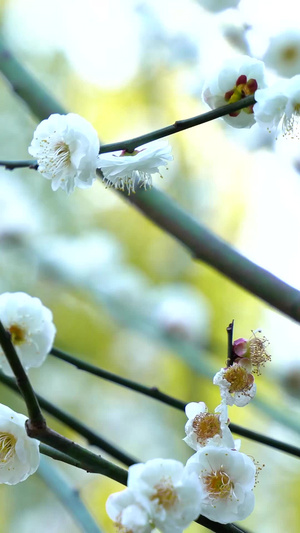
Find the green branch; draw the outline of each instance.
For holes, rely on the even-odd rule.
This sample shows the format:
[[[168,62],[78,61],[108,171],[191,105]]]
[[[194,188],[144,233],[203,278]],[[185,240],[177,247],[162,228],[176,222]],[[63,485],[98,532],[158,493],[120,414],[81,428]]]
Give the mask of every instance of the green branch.
[[[141,189],[134,195],[129,196],[121,191],[117,191],[128,201],[135,205],[138,209],[158,226],[175,238],[189,250],[194,258],[200,260],[209,265],[245,289],[296,321],[300,323],[300,292],[281,280],[271,273],[246,258],[225,242],[195,220],[181,208],[163,192],[153,188],[146,191]]]
[[[41,458],[41,460],[37,474],[40,476],[57,497],[61,500],[62,504],[66,507],[76,523],[81,527],[83,531],[91,533],[102,533],[96,522],[84,504],[80,496],[79,491],[73,488],[53,465],[49,464],[45,459]]]
[[[21,98],[30,108],[33,114],[37,116],[41,120],[48,118],[53,113],[65,114],[64,108],[51,96],[47,93],[47,89],[40,84],[23,66],[13,55],[6,46],[1,36],[0,37],[0,70],[8,81],[13,92]]]
[[[55,357],[72,365],[79,369],[101,378],[135,391],[157,400],[178,410],[185,411],[186,402],[174,398],[161,392],[155,387],[148,387],[141,384],[112,373],[95,366],[71,355],[56,348],[52,348],[51,353]],[[232,432],[236,434],[285,452],[295,456],[300,457],[300,448],[292,445],[281,442],[277,440],[232,423],[229,426]]]

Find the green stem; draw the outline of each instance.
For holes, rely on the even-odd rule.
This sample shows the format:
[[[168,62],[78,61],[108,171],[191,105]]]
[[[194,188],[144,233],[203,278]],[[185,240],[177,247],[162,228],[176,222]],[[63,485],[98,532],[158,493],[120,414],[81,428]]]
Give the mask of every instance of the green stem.
[[[28,105],[34,115],[35,114],[41,120],[48,118],[53,113],[65,114],[65,110],[52,96],[47,93],[47,89],[41,85],[39,83],[23,66],[13,55],[6,46],[1,36],[0,37],[0,69],[8,81],[12,90]]]
[[[96,522],[84,504],[80,496],[79,491],[74,489],[54,466],[50,464],[43,457],[41,460],[37,474],[42,478],[47,485],[61,501],[63,505],[67,508],[70,514],[74,519],[77,525],[81,528],[82,532],[95,533],[102,533]]]
[[[136,194],[129,196],[118,190],[121,195],[143,212],[149,219],[184,245],[192,254],[194,258],[202,261],[223,274],[234,282],[298,322],[300,322],[300,292],[261,267],[244,257],[220,238],[216,236],[194,219],[182,209],[164,193],[154,188],[146,191],[140,189]]]
[[[10,334],[5,329],[1,321],[0,322],[0,342],[2,349],[15,376],[19,390],[23,397],[28,411],[29,417],[33,423],[38,427],[44,427],[46,423],[41,411],[38,401],[27,375],[22,365],[11,341]]]
[[[44,455],[53,459],[70,465],[80,469],[85,469],[81,466],[83,465],[78,461],[63,453],[45,444],[41,443],[39,444],[40,452]]]
[[[137,462],[137,459],[130,456],[92,431],[78,420],[59,408],[55,406],[50,402],[37,394],[36,396],[42,408],[47,412],[58,420],[63,423],[85,438],[86,438],[89,444],[96,446],[127,466],[129,466]],[[14,380],[5,375],[0,370],[0,381],[13,390],[17,392],[20,392]]]
[[[186,404],[187,403],[160,392],[156,387],[148,387],[122,377],[102,369],[64,352],[56,348],[53,348],[50,353],[57,358],[71,364],[79,369],[101,378],[120,385],[162,402],[184,412]],[[295,456],[300,457],[300,448],[289,444],[283,443],[277,440],[232,423],[228,426],[233,433],[243,436],[247,438],[285,452]]]
[[[76,461],[80,463],[82,468],[91,473],[99,473],[126,485],[127,481],[127,471],[110,462],[82,447],[46,426],[40,429],[29,420],[26,423],[27,434],[32,438],[36,438],[41,442],[67,455]]]

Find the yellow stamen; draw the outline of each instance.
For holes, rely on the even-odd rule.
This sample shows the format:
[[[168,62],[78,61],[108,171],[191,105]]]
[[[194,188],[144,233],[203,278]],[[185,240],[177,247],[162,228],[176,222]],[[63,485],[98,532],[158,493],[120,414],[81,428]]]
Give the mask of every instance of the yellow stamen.
[[[156,493],[151,496],[150,500],[158,500],[158,503],[167,510],[173,507],[178,500],[178,496],[172,483],[170,479],[162,478],[160,482],[154,486]]]
[[[213,437],[218,434],[221,436],[222,434],[220,420],[218,415],[209,413],[202,413],[197,415],[196,415],[193,421],[192,425],[194,432],[197,437],[197,441],[201,444],[205,444],[208,439]]]
[[[224,499],[228,497],[232,493],[234,486],[233,482],[231,481],[230,477],[226,472],[222,470],[217,470],[219,471],[214,471],[203,478],[204,483],[207,491],[211,497],[216,498]]]
[[[13,434],[7,433],[0,433],[0,463],[7,463],[13,456],[15,452],[16,439]]]
[[[11,340],[14,345],[20,345],[24,343],[26,339],[26,334],[25,330],[18,325],[16,324],[12,324],[8,329],[9,332],[11,336]]]
[[[234,364],[227,369],[224,375],[224,377],[231,385],[229,389],[229,393],[236,393],[246,391],[250,389],[253,383],[253,378],[252,374],[247,372],[246,368],[239,364]]]

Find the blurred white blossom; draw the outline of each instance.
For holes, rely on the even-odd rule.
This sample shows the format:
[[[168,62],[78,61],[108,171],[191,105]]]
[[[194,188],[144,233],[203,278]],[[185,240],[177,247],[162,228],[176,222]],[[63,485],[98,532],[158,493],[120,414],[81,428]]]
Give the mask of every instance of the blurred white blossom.
[[[52,236],[45,237],[39,241],[35,241],[35,246],[42,260],[49,266],[60,271],[74,281],[88,281],[96,283],[103,280],[103,275],[110,272],[113,267],[122,261],[123,253],[121,243],[109,232],[100,231],[96,232],[84,233],[77,236],[70,235]]]
[[[237,7],[240,1],[241,0],[197,0],[200,5],[201,5],[207,10],[211,12],[219,12],[229,8],[233,8]]]
[[[230,406],[235,405],[241,407],[247,405],[256,394],[256,386],[253,374],[249,370],[249,365],[251,369],[251,362],[248,366],[243,358],[242,362],[236,363],[226,368],[223,368],[217,372],[213,379],[213,384],[218,385],[220,389],[221,398]]]
[[[8,237],[15,236],[21,236],[28,233],[30,234],[39,232],[41,228],[41,215],[40,208],[29,195],[25,187],[15,174],[12,179],[11,174],[7,175],[7,171],[0,169],[1,183],[0,208],[0,236]]]
[[[254,505],[254,497],[253,490],[255,482],[256,468],[252,459],[246,455],[238,451],[212,446],[207,446],[193,455],[187,462],[186,468],[190,472],[196,473],[199,477],[204,495],[202,498],[202,509],[201,514],[214,521],[225,524],[236,520],[243,520],[253,511]]]
[[[26,370],[32,367],[38,367],[43,363],[53,344],[56,330],[52,320],[52,312],[46,307],[42,303],[39,298],[29,296],[28,294],[22,292],[8,293],[0,294],[0,319],[4,327],[10,334],[12,343],[23,365]],[[9,375],[13,375],[10,366],[1,347],[0,350],[0,366],[5,373]]]
[[[206,404],[203,402],[191,402],[185,406],[185,412],[188,418],[188,421],[185,426],[186,437],[183,440],[193,449],[197,451],[205,446],[221,446],[235,449],[235,443],[228,425],[229,419],[228,421],[227,407],[225,403],[220,404],[215,410],[215,413],[209,413]]]
[[[180,533],[194,520],[198,517],[201,512],[201,507],[202,491],[198,476],[193,472],[188,473],[181,462],[171,459],[153,459],[148,461],[144,464],[140,463],[130,466],[128,478],[128,487],[134,494],[136,500],[147,512],[156,527],[165,533]]]
[[[217,73],[205,84],[203,92],[203,100],[213,109],[227,104],[236,102],[255,93],[257,89],[265,87],[264,68],[264,63],[260,61],[247,56],[236,56],[225,62]],[[250,128],[255,122],[252,106],[250,106],[234,113],[221,117],[230,125],[237,128]]]
[[[300,73],[300,29],[288,29],[273,37],[271,37],[268,48],[263,58],[265,65],[273,69],[281,76],[289,78]]]
[[[35,439],[28,437],[26,432],[25,425],[27,417],[22,414],[15,412],[5,405],[0,404],[0,462],[1,466],[0,471],[0,483],[13,485],[25,480],[36,471],[39,465],[40,458],[39,447],[39,442]]]
[[[152,174],[160,173],[159,166],[166,166],[173,158],[171,154],[171,146],[165,141],[157,140],[136,148],[132,153],[122,151],[111,153],[105,153],[100,155],[98,165],[101,169],[106,185],[118,189],[125,190],[127,187],[128,193],[135,191],[136,184],[145,188],[152,186]]]
[[[46,178],[51,180],[51,188],[55,191],[60,187],[68,193],[73,192],[76,186],[83,189],[91,186],[96,178],[97,159],[100,145],[97,133],[91,124],[79,115],[72,113],[65,115],[53,114],[47,119],[42,121],[36,129],[30,146],[28,150],[31,155],[37,159],[38,167],[38,171]]]
[[[165,331],[188,340],[200,340],[204,345],[209,336],[210,326],[210,307],[204,296],[195,288],[187,284],[167,284],[151,290],[148,295],[149,306],[151,315],[155,322]]]

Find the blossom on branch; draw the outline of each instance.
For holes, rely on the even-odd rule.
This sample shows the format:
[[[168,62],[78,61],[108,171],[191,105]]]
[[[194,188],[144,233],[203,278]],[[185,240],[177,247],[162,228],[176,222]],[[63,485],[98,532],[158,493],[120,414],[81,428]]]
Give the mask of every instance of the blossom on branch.
[[[233,8],[237,7],[240,1],[241,0],[198,0],[198,3],[201,5],[207,10],[211,12],[219,12],[229,8]]]
[[[131,154],[125,150],[117,152],[100,154],[99,159],[98,166],[101,170],[103,174],[103,178],[107,186],[123,190],[127,188],[128,194],[135,191],[136,184],[145,188],[152,186],[152,174],[160,173],[159,166],[166,166],[168,162],[172,160],[171,149],[170,145],[165,141],[154,141],[136,148]]]
[[[185,410],[188,420],[185,426],[186,437],[183,440],[192,448],[197,451],[207,445],[228,447],[234,449],[235,447],[235,443],[230,430],[228,427],[228,420],[227,407],[225,403],[223,403],[216,408],[214,414],[208,412],[208,408],[204,402],[192,402],[186,405]]]
[[[23,365],[26,370],[31,367],[38,367],[43,363],[53,344],[56,330],[52,320],[52,312],[42,304],[39,298],[29,296],[29,295],[20,291],[15,293],[3,293],[0,297],[0,319],[4,327],[10,334],[11,341]],[[1,347],[0,348],[0,366],[7,375],[13,375],[9,364]]]
[[[136,501],[145,509],[154,525],[156,527],[164,533],[180,533],[194,520],[198,517],[201,512],[202,503],[202,489],[197,475],[193,472],[188,473],[182,463],[178,461],[170,459],[152,459],[143,464],[141,463],[130,466],[128,480],[128,487],[134,495]]]
[[[264,70],[264,62],[245,56],[239,56],[226,61],[223,65],[222,69],[209,81],[206,84],[203,91],[203,99],[212,109],[239,101],[248,96],[256,94],[257,89],[265,87]],[[254,125],[255,121],[253,113],[253,105],[225,116],[222,118],[230,125],[237,128],[248,128]]]
[[[35,130],[32,142],[28,149],[29,153],[37,159],[38,167],[38,171],[46,178],[51,180],[51,188],[55,191],[60,187],[69,194],[77,187],[84,189],[90,187],[93,183],[96,177],[96,171],[100,144],[97,133],[91,124],[79,115],[72,113],[65,115],[53,114],[47,119],[42,121]]]
[[[25,480],[36,471],[39,465],[40,458],[39,447],[39,442],[35,439],[28,437],[26,432],[25,425],[27,417],[22,414],[15,412],[5,405],[0,404],[0,483],[13,485]]]
[[[290,77],[296,75],[300,72],[300,33],[299,29],[289,29],[271,38],[268,48],[263,58],[266,65],[274,70],[281,76],[289,78]]]
[[[240,363],[235,363],[227,368],[223,368],[213,377],[213,384],[220,386],[220,392],[222,400],[229,406],[235,405],[241,407],[247,405],[256,394],[256,386],[253,374],[248,370],[251,369],[251,363],[243,358]]]
[[[256,468],[251,458],[244,454],[238,451],[212,446],[208,446],[197,452],[187,461],[186,467],[189,473],[196,473],[200,480],[204,496],[202,498],[202,509],[201,514],[214,521],[225,524],[237,520],[242,520],[249,516],[253,510],[254,506],[254,497],[253,490],[256,478]]]

